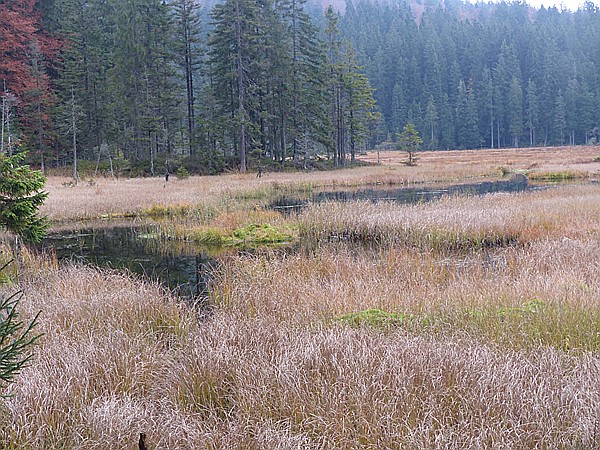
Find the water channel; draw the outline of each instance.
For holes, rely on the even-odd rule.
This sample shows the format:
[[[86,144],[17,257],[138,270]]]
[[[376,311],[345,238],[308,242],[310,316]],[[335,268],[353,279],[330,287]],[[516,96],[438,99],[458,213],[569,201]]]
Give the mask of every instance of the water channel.
[[[152,225],[135,223],[109,223],[84,225],[75,230],[50,233],[41,245],[41,250],[53,252],[60,261],[70,260],[98,266],[130,271],[152,280],[157,280],[184,297],[198,299],[202,299],[206,294],[212,268],[217,263],[219,256],[218,249],[210,249],[198,247],[192,244],[160,245],[152,237]],[[282,197],[272,203],[272,208],[283,213],[298,211],[307,206],[310,202],[368,200],[375,202],[390,201],[406,204],[430,201],[448,195],[480,195],[496,192],[516,192],[540,188],[538,186],[529,184],[526,177],[520,176],[509,180],[464,184],[448,186],[424,185],[403,188],[375,187],[366,189],[329,191],[316,192],[309,200],[287,197]]]

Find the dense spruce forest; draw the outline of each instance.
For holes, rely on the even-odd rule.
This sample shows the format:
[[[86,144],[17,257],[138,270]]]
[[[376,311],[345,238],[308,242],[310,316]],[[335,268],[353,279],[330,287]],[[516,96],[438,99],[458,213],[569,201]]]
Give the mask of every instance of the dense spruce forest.
[[[9,154],[27,149],[30,162],[42,168],[68,168],[76,177],[79,170],[151,175],[177,170],[207,174],[233,169],[243,171],[321,165],[343,166],[352,163],[359,152],[376,147],[394,148],[405,125],[413,124],[428,150],[596,143],[600,137],[600,109],[595,106],[600,95],[600,10],[590,2],[575,12],[553,8],[534,9],[524,3],[470,4],[457,0],[348,1],[334,7],[303,0],[228,0],[206,5],[192,0],[7,0],[0,2],[0,80],[2,84],[2,122],[1,151]]]

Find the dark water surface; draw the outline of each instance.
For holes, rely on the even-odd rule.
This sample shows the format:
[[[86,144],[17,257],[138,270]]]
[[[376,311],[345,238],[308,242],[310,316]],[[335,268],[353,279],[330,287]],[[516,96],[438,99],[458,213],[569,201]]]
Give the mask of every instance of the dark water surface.
[[[206,295],[210,272],[216,260],[204,252],[191,246],[185,250],[171,249],[158,245],[156,240],[148,237],[148,226],[126,225],[109,226],[105,225],[93,228],[86,228],[74,231],[50,233],[42,243],[41,250],[54,252],[60,261],[70,260],[100,267],[128,270],[152,280],[156,280],[185,297],[201,297]]]
[[[508,180],[490,181],[475,183],[451,185],[436,185],[426,184],[409,187],[376,187],[365,189],[326,191],[315,193],[310,200],[302,200],[291,197],[282,197],[271,204],[272,208],[276,210],[300,210],[310,203],[319,203],[329,201],[347,202],[361,200],[369,200],[373,202],[379,202],[383,201],[404,204],[412,204],[432,201],[446,196],[467,195],[471,196],[502,192],[508,193],[539,189],[540,185],[533,185],[529,183],[527,177],[523,175],[517,175]]]
[[[209,256],[207,249],[198,248],[191,244],[181,244],[177,247],[161,244],[157,240],[152,238],[153,229],[151,225],[127,224],[117,224],[113,225],[104,223],[99,226],[84,226],[79,230],[50,233],[40,246],[44,250],[54,252],[59,260],[69,260],[78,261],[97,266],[118,269],[125,269],[153,280],[157,280],[187,298],[202,298],[206,296],[211,271],[218,258],[213,250]],[[528,183],[527,178],[523,176],[507,180],[447,186],[423,186],[404,188],[378,187],[367,189],[315,193],[310,201],[291,198],[280,198],[270,206],[274,209],[284,212],[300,210],[310,202],[363,200],[400,202],[404,204],[430,201],[448,195],[479,195],[496,192],[516,192],[537,188]]]

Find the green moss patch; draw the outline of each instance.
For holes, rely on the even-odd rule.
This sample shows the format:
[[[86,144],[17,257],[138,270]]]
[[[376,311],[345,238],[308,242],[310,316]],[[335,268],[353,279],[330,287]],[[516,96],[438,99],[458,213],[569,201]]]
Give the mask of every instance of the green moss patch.
[[[527,175],[530,181],[535,181],[554,182],[569,181],[588,178],[590,176],[586,173],[566,170],[567,171],[543,172],[531,172]]]
[[[278,227],[268,224],[258,224],[254,223],[246,226],[237,228],[232,231],[229,231],[214,227],[209,227],[194,231],[190,237],[196,243],[211,246],[240,247],[245,246],[254,246],[280,244],[292,242],[295,238],[295,234],[290,228],[284,227]]]

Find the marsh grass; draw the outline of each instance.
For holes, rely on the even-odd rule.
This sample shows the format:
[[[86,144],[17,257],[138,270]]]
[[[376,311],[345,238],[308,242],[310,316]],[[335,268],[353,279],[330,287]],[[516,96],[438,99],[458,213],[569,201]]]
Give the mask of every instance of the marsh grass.
[[[555,191],[551,189],[514,195],[492,194],[476,197],[448,197],[429,203],[399,206],[392,203],[375,203],[364,201],[309,206],[300,216],[298,220],[300,235],[309,241],[318,242],[336,241],[369,242],[385,246],[399,244],[424,250],[445,251],[463,251],[519,245],[550,238],[578,238],[592,235],[597,236],[600,231],[600,206],[597,186],[571,186]]]
[[[314,251],[287,254],[269,252],[253,255],[231,255],[222,262],[212,300],[219,303],[213,315],[199,323],[194,312],[158,286],[124,274],[80,266],[57,267],[52,260],[28,256],[21,263],[20,286],[27,294],[23,301],[24,318],[42,310],[39,327],[42,334],[34,361],[11,387],[11,397],[0,400],[0,448],[136,448],[139,432],[145,432],[150,448],[251,449],[292,448],[536,448],[599,448],[600,362],[595,352],[578,343],[572,327],[591,330],[598,327],[597,304],[599,289],[596,274],[600,252],[596,240],[562,244],[548,241],[530,246],[474,253],[460,259],[398,247],[376,253],[331,244]],[[546,329],[579,345],[578,350],[523,337],[523,316],[537,320],[538,326],[553,317]],[[347,324],[334,318],[374,308],[367,322]],[[429,321],[403,320],[399,317],[427,317]],[[393,318],[383,329],[376,325]],[[583,258],[588,265],[573,264]],[[564,306],[562,317],[554,314]]]
[[[231,211],[222,213],[210,218],[188,217],[184,220],[164,220],[153,226],[154,232],[152,236],[160,242],[175,240],[189,242],[202,246],[211,247],[257,247],[255,246],[289,243],[295,240],[297,236],[297,228],[290,224],[286,223],[281,215],[273,211],[267,211],[260,209],[255,209],[248,211]]]
[[[307,281],[313,279],[312,290],[302,288],[299,296],[288,294],[286,303],[268,303],[260,315],[251,315],[247,303],[240,302],[241,289],[210,319],[197,323],[193,311],[177,305],[167,291],[127,275],[79,266],[57,269],[50,263],[31,272],[24,263],[21,284],[27,292],[24,315],[41,308],[40,325],[44,333],[35,360],[11,388],[11,397],[1,399],[0,448],[28,449],[51,448],[136,448],[140,431],[146,433],[149,448],[240,449],[311,448],[524,448],[598,448],[599,360],[592,352],[575,353],[539,344],[520,350],[469,334],[414,332],[394,326],[382,331],[368,324],[350,326],[337,322],[325,324],[306,311],[303,327],[290,318],[302,311],[302,300],[311,291],[324,302],[333,303],[328,291],[334,288],[342,295],[351,274],[344,269],[374,264],[372,256],[326,251],[315,259],[300,264],[306,256],[282,259],[273,254],[250,265],[252,275],[283,275],[272,270],[281,265]],[[406,261],[414,263],[420,257],[402,251],[384,256],[376,274],[390,274],[382,283],[401,278],[404,272],[393,275]],[[284,280],[268,288],[258,280],[241,279],[245,289],[262,299],[268,291],[281,299]],[[353,278],[367,288],[368,274],[354,271]],[[351,308],[340,299],[334,302],[341,311]],[[315,262],[325,274],[316,280]],[[230,263],[241,271],[241,267],[234,256]],[[525,303],[527,313],[539,309]],[[238,283],[232,280],[224,285],[230,289]],[[422,302],[432,307],[424,291]],[[464,301],[446,308],[463,308]],[[417,272],[441,277],[426,269]],[[371,305],[377,303],[370,289]]]
[[[423,152],[418,167],[404,167],[399,160],[404,158],[403,152],[392,152],[381,155],[383,164],[376,166],[377,157],[373,153],[360,158],[371,165],[326,172],[269,173],[261,178],[256,178],[255,174],[233,174],[218,176],[192,177],[165,183],[162,178],[116,179],[100,178],[73,185],[71,178],[50,176],[46,186],[49,196],[41,210],[55,222],[59,221],[105,217],[142,216],[145,211],[154,209],[156,213],[170,215],[170,208],[179,209],[179,205],[191,211],[196,210],[215,209],[219,212],[252,209],[257,205],[261,207],[281,195],[307,195],[315,189],[381,185],[409,185],[435,181],[450,182],[499,177],[498,166],[505,166],[511,173],[526,170],[534,163],[538,172],[553,172],[572,171],[581,173],[594,174],[600,169],[598,163],[590,162],[598,153],[598,146],[581,146],[572,148],[548,148]]]
[[[177,215],[185,233],[197,226],[230,231],[253,224],[296,225],[308,242],[294,251],[231,252],[221,257],[208,300],[214,307],[208,315],[178,301],[168,290],[128,274],[57,262],[24,249],[17,256],[4,249],[1,258],[17,258],[18,273],[0,291],[23,289],[22,316],[25,321],[40,312],[38,331],[42,333],[32,363],[10,387],[10,397],[0,399],[0,449],[136,449],[140,432],[146,433],[148,448],[183,449],[417,449],[520,448],[600,449],[600,280],[600,207],[598,186],[578,186],[540,192],[446,199],[416,206],[361,203],[314,205],[296,218],[276,218],[250,206],[257,197],[236,204],[233,188],[252,181],[247,176],[233,175],[208,181],[190,178],[164,188],[144,179],[128,187],[127,182],[72,188],[74,208],[81,189],[102,190],[82,212],[131,211],[135,196],[139,212],[154,205],[186,205]],[[475,163],[464,154],[423,155],[414,178],[430,176],[434,158],[438,173],[445,158],[456,157],[468,167],[452,168],[452,173],[481,173],[481,167],[520,166],[519,152],[507,153],[514,163],[492,159]],[[326,183],[372,179],[375,173],[363,168],[334,174]],[[76,215],[60,208],[56,196],[48,207],[59,219]],[[210,214],[194,214],[198,202],[208,206]],[[380,168],[399,180],[403,169]],[[549,151],[542,149],[528,153],[547,159]],[[115,203],[102,203],[105,196],[118,194]],[[316,175],[302,174],[302,183],[318,179]]]
[[[281,258],[246,256],[223,266],[224,273],[217,276],[215,296],[221,307],[246,317],[268,317],[305,326],[334,321],[351,324],[388,328],[392,325],[412,332],[455,337],[466,335],[509,348],[533,348],[542,344],[569,351],[594,352],[600,348],[600,309],[598,305],[599,285],[594,279],[593,268],[600,263],[593,253],[600,249],[596,243],[590,241],[574,246],[567,252],[554,242],[534,243],[528,248],[514,248],[475,252],[464,258],[449,259],[446,255],[420,252],[413,249],[394,248],[377,255],[333,246],[316,254],[303,254]],[[592,267],[573,269],[584,253]],[[551,255],[562,260],[565,265],[548,266],[546,258]],[[280,281],[271,274],[286,274]],[[296,286],[289,292],[288,285]]]

